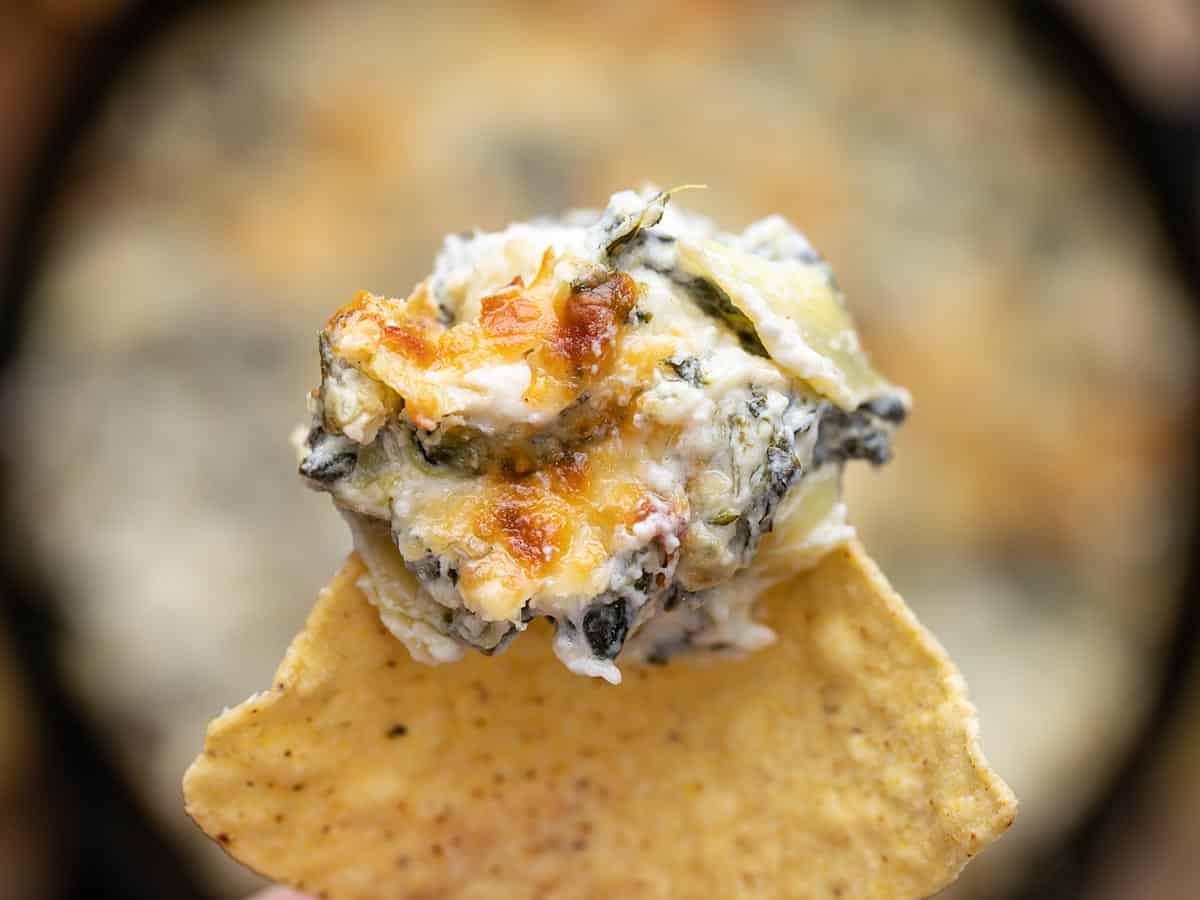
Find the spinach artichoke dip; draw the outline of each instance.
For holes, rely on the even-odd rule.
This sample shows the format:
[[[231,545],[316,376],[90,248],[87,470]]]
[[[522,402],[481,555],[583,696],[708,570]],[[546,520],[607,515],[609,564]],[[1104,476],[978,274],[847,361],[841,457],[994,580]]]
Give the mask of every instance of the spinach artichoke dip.
[[[732,235],[669,205],[670,193],[622,191],[604,209],[447,239],[430,275],[404,300],[360,293],[331,317],[319,338],[321,385],[310,394],[311,427],[297,439],[301,475],[315,488],[328,492],[348,522],[367,573],[360,584],[390,630],[420,662],[450,662],[470,649],[497,654],[538,616],[554,622],[554,653],[573,672],[620,682],[617,661],[661,663],[678,652],[748,652],[773,640],[772,632],[751,617],[754,599],[771,580],[771,567],[755,559],[760,542],[772,529],[789,529],[782,578],[851,536],[839,494],[840,469],[849,460],[888,461],[893,431],[909,411],[909,396],[871,370],[830,269],[801,233],[775,215]]]

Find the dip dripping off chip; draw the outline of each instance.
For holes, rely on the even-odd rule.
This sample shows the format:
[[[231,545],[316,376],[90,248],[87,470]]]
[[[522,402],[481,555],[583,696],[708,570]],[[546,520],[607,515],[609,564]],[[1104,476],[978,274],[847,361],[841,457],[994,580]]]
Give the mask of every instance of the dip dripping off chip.
[[[777,583],[764,597],[765,620],[779,637],[768,647],[734,659],[680,658],[663,667],[633,666],[620,686],[566,676],[546,640],[515,641],[503,656],[468,655],[452,666],[427,667],[410,658],[358,586],[367,571],[353,555],[325,590],[267,690],[217,718],[184,782],[188,813],[231,855],[276,881],[328,900],[671,898],[925,897],[948,885],[967,861],[1002,833],[1015,817],[1016,799],[985,761],[962,677],[853,540],[828,553],[812,570]]]

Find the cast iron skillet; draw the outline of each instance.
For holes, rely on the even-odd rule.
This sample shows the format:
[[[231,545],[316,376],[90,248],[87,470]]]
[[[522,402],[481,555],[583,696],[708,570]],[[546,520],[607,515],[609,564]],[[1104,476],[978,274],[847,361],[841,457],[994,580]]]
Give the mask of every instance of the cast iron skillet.
[[[104,746],[98,726],[67,692],[54,661],[61,626],[48,580],[12,549],[25,546],[23,524],[12,517],[7,488],[17,471],[0,470],[0,507],[9,536],[0,555],[0,621],[17,640],[19,658],[33,682],[46,754],[43,762],[56,795],[46,801],[61,810],[56,857],[60,862],[61,900],[211,900],[211,889],[146,812]],[[1200,111],[1189,118],[1166,119],[1139,104],[1073,22],[1044,0],[1014,0],[1012,10],[1049,77],[1066,78],[1092,105],[1153,201],[1194,302],[1200,300]],[[96,39],[74,79],[74,87],[45,137],[20,200],[8,266],[0,279],[0,379],[7,374],[17,356],[28,315],[30,291],[50,238],[49,220],[75,149],[88,137],[109,95],[153,44],[199,9],[221,5],[190,0],[146,0],[134,4]],[[1171,638],[1159,670],[1157,695],[1145,723],[1106,789],[1062,841],[1025,866],[1029,879],[1007,895],[1011,898],[1082,897],[1106,838],[1133,804],[1160,754],[1167,730],[1177,716],[1200,641],[1200,527],[1193,527],[1191,552]]]

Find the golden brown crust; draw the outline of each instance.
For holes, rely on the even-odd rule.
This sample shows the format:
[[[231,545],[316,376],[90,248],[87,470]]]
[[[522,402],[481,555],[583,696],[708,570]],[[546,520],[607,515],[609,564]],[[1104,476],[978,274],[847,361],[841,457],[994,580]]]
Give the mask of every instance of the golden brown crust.
[[[615,272],[597,283],[575,286],[567,297],[560,312],[557,329],[548,346],[574,369],[607,361],[614,343],[637,300],[638,286],[626,272]]]

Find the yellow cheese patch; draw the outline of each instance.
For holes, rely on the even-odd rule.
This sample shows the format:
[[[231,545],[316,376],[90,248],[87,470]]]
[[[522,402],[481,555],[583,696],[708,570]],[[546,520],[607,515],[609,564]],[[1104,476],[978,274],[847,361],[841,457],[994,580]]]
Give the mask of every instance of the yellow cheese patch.
[[[661,497],[645,488],[638,475],[642,451],[616,433],[581,452],[568,452],[543,469],[518,476],[500,469],[489,473],[469,489],[450,481],[439,499],[428,498],[411,516],[411,528],[422,536],[428,552],[465,558],[457,585],[466,607],[492,621],[514,618],[533,595],[541,590],[555,597],[573,596],[592,597],[605,589],[608,576],[604,563],[619,553],[621,536],[655,514],[667,534],[681,534],[687,523],[688,505],[681,486],[674,497]]]
[[[363,292],[332,316],[328,326],[331,350],[395,392],[405,400],[405,415],[419,427],[432,430],[444,417],[467,410],[472,403],[490,403],[488,377],[477,377],[498,367],[523,364],[529,369],[512,403],[524,403],[530,416],[549,416],[564,409],[580,396],[586,383],[597,379],[609,369],[626,320],[637,300],[639,287],[627,273],[598,271],[578,283],[559,282],[554,273],[557,257],[547,248],[539,269],[527,286],[521,275],[481,299],[478,319],[444,326],[424,282],[405,300],[388,299]],[[586,277],[587,267],[576,266]]]

